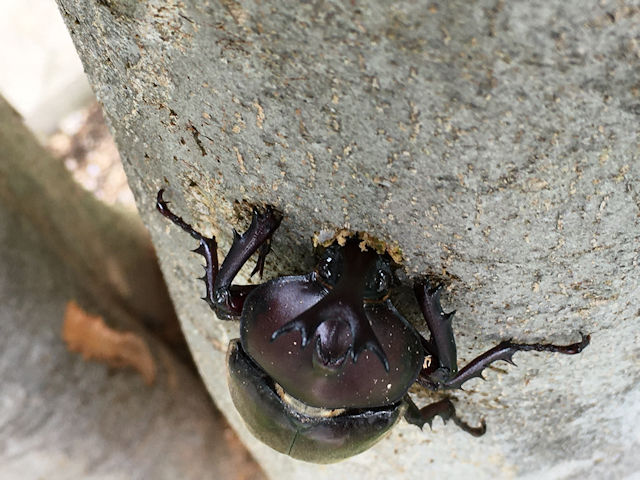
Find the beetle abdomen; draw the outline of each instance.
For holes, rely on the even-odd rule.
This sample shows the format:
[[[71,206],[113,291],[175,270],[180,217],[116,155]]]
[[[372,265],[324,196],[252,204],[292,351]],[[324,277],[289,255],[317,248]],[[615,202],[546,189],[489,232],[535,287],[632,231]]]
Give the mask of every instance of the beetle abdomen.
[[[227,356],[230,392],[236,407],[254,436],[271,447],[280,452],[301,460],[317,463],[330,463],[337,462],[366,450],[382,438],[387,431],[395,425],[405,412],[407,405],[403,402],[392,405],[387,408],[370,411],[349,412],[333,417],[311,417],[293,409],[282,400],[274,390],[271,380],[267,374],[254,365],[242,349],[237,340],[231,340]]]

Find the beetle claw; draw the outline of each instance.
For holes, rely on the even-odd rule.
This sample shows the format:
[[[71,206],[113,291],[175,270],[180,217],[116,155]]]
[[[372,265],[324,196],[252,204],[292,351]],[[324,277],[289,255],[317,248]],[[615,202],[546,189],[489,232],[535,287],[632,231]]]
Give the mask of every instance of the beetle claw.
[[[265,262],[266,257],[271,250],[270,242],[270,238],[262,244],[259,251],[258,259],[254,268],[250,276],[252,276],[258,272],[260,277],[262,279]]]
[[[412,400],[406,395],[405,400],[409,406],[405,415],[405,419],[409,422],[422,428],[426,423],[432,428],[433,419],[438,415],[446,425],[448,420],[452,420],[457,426],[466,432],[474,436],[480,436],[484,434],[486,430],[486,425],[483,419],[479,427],[472,427],[457,416],[455,408],[451,400],[447,398],[441,400],[427,405],[419,409]]]

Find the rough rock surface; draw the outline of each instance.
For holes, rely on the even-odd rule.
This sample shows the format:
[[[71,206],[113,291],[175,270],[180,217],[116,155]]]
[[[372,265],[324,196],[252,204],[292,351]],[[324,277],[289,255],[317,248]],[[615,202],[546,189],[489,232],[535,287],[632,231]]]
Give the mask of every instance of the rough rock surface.
[[[115,136],[142,216],[150,229],[185,332],[211,394],[272,478],[419,478],[447,475],[451,478],[621,478],[640,469],[636,450],[640,447],[639,348],[640,172],[638,136],[640,6],[637,1],[605,0],[398,2],[298,2],[114,0],[95,2],[57,0]],[[231,406],[225,383],[223,349],[238,327],[215,319],[201,300],[200,258],[187,252],[194,242],[154,212],[153,201],[158,188],[165,187],[174,208],[203,231],[219,235],[223,247],[228,245],[231,227],[247,221],[247,203],[271,202],[287,216],[276,238],[266,272],[299,272],[311,266],[309,237],[323,228],[347,227],[367,231],[402,248],[407,275],[428,273],[449,285],[443,304],[458,311],[455,325],[462,364],[502,339],[576,341],[580,331],[592,333],[592,345],[578,358],[517,354],[518,368],[503,366],[455,394],[461,414],[471,421],[486,418],[488,433],[478,440],[436,421],[433,433],[404,424],[371,450],[340,465],[319,467],[288,460],[251,440]],[[418,323],[409,299],[399,305]]]
[[[141,314],[145,302],[133,305],[109,290],[109,280],[98,281],[90,272],[101,265],[104,277],[117,273],[123,287],[131,277],[118,267],[125,254],[109,251],[88,266],[83,263],[89,250],[127,245],[138,257],[139,272],[152,276],[153,269],[145,259],[147,253],[139,249],[149,243],[133,241],[137,225],[98,202],[74,182],[61,163],[51,158],[22,124],[22,120],[0,96],[0,406],[0,480],[48,478],[53,480],[82,479],[96,480],[143,479],[200,479],[217,478],[244,480],[264,478],[212,404],[199,379],[163,343],[146,331],[132,313]],[[153,385],[146,385],[141,375],[130,369],[112,368],[69,351],[63,340],[63,318],[69,301],[75,301],[91,314],[100,315],[114,331],[123,332],[148,346],[155,372]],[[133,229],[118,242],[104,242],[111,237],[106,229],[118,230],[115,220]],[[138,281],[150,288],[154,280]]]

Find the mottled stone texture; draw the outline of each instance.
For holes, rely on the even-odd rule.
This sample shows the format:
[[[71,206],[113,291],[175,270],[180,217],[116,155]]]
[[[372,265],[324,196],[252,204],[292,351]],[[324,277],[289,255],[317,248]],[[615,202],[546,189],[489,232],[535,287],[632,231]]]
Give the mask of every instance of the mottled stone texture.
[[[453,478],[619,478],[640,469],[640,392],[636,387],[639,376],[639,225],[640,3],[625,0],[317,2],[70,0],[58,0],[99,100],[104,104],[143,218],[152,232],[169,286],[193,352],[212,395],[273,478],[420,478],[446,474]],[[337,466],[318,467],[289,460],[252,441],[230,405],[223,366],[226,339],[237,335],[237,326],[216,320],[201,300],[200,257],[187,252],[195,243],[153,211],[154,195],[163,186],[175,209],[206,232],[217,234],[227,246],[231,227],[246,223],[246,202],[270,202],[286,214],[266,271],[300,271],[311,265],[309,237],[323,228],[345,227],[367,231],[401,246],[406,274],[427,273],[448,283],[444,307],[458,310],[455,323],[462,363],[502,339],[576,341],[580,331],[592,333],[592,344],[579,358],[518,353],[519,368],[503,365],[488,374],[488,383],[475,380],[455,395],[461,415],[473,422],[485,417],[489,432],[478,440],[436,421],[433,433],[403,424],[371,451]],[[415,307],[408,296],[399,306],[416,322]]]
[[[166,321],[148,302],[163,302],[154,282],[156,268],[142,226],[123,213],[102,204],[75,182],[62,163],[53,159],[26,128],[18,114],[0,96],[0,479],[95,480],[155,479],[160,480],[217,478],[235,480],[261,480],[263,476],[237,445],[194,372],[183,364],[166,345],[140,325],[144,323],[157,333],[169,330]],[[72,300],[119,332],[127,332],[148,345],[157,375],[153,385],[146,385],[140,375],[129,369],[116,369],[69,351],[62,338],[63,320],[67,303]],[[131,285],[135,277],[125,263],[147,278],[137,278],[138,286]],[[138,288],[155,288],[157,292],[140,295]],[[116,239],[112,235],[126,225],[130,228]],[[138,301],[128,301],[138,291]],[[102,279],[95,272],[102,269]]]

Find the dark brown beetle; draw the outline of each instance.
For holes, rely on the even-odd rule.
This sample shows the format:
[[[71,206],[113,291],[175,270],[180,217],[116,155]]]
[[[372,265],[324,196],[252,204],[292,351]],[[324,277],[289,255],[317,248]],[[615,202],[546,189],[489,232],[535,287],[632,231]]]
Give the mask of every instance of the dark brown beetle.
[[[341,245],[335,243],[325,250],[314,271],[306,275],[280,277],[259,285],[232,285],[233,280],[242,266],[258,250],[259,256],[253,274],[262,272],[272,236],[281,222],[281,215],[270,205],[262,212],[255,210],[250,227],[242,236],[236,233],[230,250],[219,269],[215,238],[204,237],[169,209],[160,189],[157,198],[157,209],[165,216],[201,243],[195,251],[205,257],[206,300],[220,319],[240,319],[241,338],[230,341],[227,359],[230,391],[235,405],[254,435],[275,450],[308,462],[327,463],[339,461],[364,451],[374,444],[402,417],[421,428],[436,416],[451,421],[475,437],[485,433],[485,424],[472,428],[457,416],[452,401],[447,398],[421,408],[417,407],[406,392],[415,382],[432,391],[460,388],[470,378],[480,377],[483,370],[498,359],[512,363],[515,352],[532,350],[572,354],[580,353],[589,344],[589,335],[583,335],[579,343],[563,346],[542,343],[524,344],[505,341],[474,359],[459,371],[457,367],[456,347],[451,324],[452,313],[444,313],[440,305],[440,287],[432,288],[425,279],[414,283],[415,294],[430,333],[430,340],[425,339],[395,308],[388,296],[393,273],[388,255],[376,253],[353,238]]]

